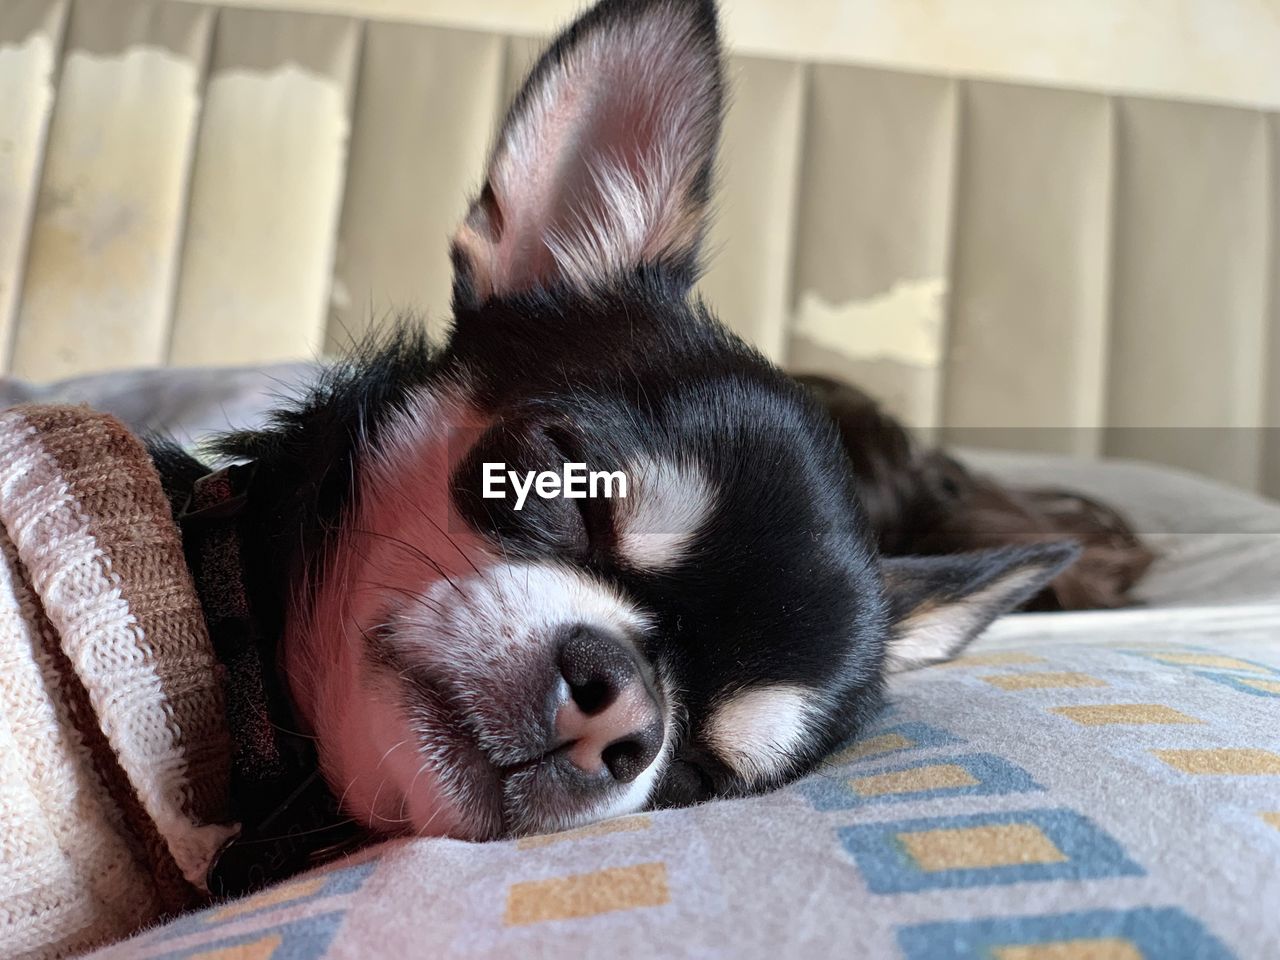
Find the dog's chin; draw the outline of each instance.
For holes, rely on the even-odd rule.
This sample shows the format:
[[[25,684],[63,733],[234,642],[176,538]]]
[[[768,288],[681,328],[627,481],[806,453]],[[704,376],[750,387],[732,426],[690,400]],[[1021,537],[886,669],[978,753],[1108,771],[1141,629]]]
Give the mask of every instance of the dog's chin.
[[[320,746],[325,774],[345,813],[376,833],[439,836],[478,841],[494,839],[504,836],[501,783],[483,753],[455,726],[441,718],[407,717],[385,690],[362,691],[356,683],[341,721],[322,734]]]

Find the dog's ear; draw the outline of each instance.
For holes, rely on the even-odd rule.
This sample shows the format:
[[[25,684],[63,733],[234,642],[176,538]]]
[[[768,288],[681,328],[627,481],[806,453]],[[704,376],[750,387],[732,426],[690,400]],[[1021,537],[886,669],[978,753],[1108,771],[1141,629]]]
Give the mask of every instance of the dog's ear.
[[[880,562],[892,625],[886,651],[886,668],[892,671],[910,669],[953,657],[1000,615],[1013,609],[1042,588],[1078,557],[1080,549],[1073,541],[1022,547],[1014,547],[943,556],[886,558]]]
[[[488,298],[567,283],[586,292],[641,264],[663,262],[691,284],[695,279],[722,113],[722,72],[714,0],[602,0],[565,31],[539,60],[512,104],[494,148],[484,184],[453,240],[455,306],[477,306]]]

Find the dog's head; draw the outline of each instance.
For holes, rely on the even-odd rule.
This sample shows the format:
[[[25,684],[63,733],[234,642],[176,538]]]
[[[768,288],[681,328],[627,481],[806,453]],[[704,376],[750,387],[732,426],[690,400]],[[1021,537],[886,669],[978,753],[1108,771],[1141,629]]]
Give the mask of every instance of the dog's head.
[[[324,771],[348,811],[378,828],[482,838],[559,828],[618,813],[765,791],[808,771],[878,708],[885,671],[948,657],[998,615],[1041,586],[1071,555],[1054,546],[930,560],[881,560],[852,502],[849,465],[829,416],[801,388],[726,330],[690,292],[697,274],[722,107],[722,75],[714,5],[710,0],[604,0],[562,35],[534,68],[500,132],[482,189],[454,240],[455,326],[447,348],[435,353],[407,330],[338,368],[305,406],[282,414],[275,429],[231,447],[259,459],[286,492],[280,539],[304,537],[292,571],[294,606],[285,626],[285,667],[300,710],[316,733]],[[613,495],[578,498],[514,491],[530,471],[562,473],[565,462],[612,477]]]

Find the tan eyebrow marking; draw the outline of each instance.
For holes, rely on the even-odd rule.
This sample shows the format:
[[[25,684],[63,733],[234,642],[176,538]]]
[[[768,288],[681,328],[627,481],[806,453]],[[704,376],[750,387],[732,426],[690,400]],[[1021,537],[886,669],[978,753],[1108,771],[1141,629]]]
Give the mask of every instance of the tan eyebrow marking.
[[[660,570],[673,566],[681,560],[693,539],[714,508],[715,502],[714,490],[705,476],[694,466],[664,459],[644,459],[630,463],[624,471],[632,482],[627,498],[614,501],[613,513],[618,555],[638,569]]]
[[[776,775],[786,769],[795,759],[795,751],[808,733],[817,693],[793,684],[778,684],[741,690],[715,708],[706,726],[705,739],[728,766],[751,784]]]

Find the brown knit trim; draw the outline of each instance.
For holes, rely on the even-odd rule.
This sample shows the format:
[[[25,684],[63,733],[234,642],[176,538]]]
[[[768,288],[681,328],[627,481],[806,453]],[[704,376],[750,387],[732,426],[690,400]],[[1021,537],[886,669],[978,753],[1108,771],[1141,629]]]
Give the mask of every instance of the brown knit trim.
[[[0,414],[0,424],[9,438],[0,460],[14,494],[0,500],[0,510],[59,636],[60,645],[83,684],[95,718],[151,825],[134,823],[168,904],[183,905],[193,896],[190,884],[201,884],[212,853],[235,829],[220,822],[229,796],[230,752],[217,665],[168,504],[145,449],[117,420],[85,408],[30,405]]]
[[[68,777],[81,797],[74,813],[54,808],[42,816],[57,853],[46,849],[44,857],[66,858],[79,887],[67,888],[64,877],[46,879],[46,883],[10,888],[0,909],[38,915],[43,903],[55,914],[67,915],[75,912],[67,901],[92,901],[93,919],[62,927],[58,939],[47,946],[49,956],[69,955],[87,950],[149,922],[161,912],[148,866],[138,857],[139,843],[127,828],[116,796],[104,782],[100,762],[114,759],[109,746],[92,742],[85,734],[100,733],[95,722],[82,722],[73,700],[86,696],[26,576],[10,538],[0,529],[0,545],[10,612],[20,612],[21,622],[0,620],[7,633],[0,638],[17,644],[4,652],[9,655],[20,653],[25,634],[30,661],[2,679],[9,683],[8,696],[40,697],[40,701],[28,700],[19,724],[41,723],[25,710],[49,711],[56,728],[47,731],[42,747],[49,752],[43,771],[30,771],[30,788],[50,805],[61,799],[48,788]],[[19,688],[24,669],[28,672],[26,689]],[[39,831],[42,825],[34,822],[29,829]],[[7,942],[4,931],[0,929],[0,942]],[[5,699],[5,708],[18,702]]]
[[[153,879],[158,905],[164,911],[173,912],[195,906],[198,902],[194,891],[184,880],[155,825],[142,806],[127,776],[99,725],[86,690],[78,678],[70,661],[57,643],[52,630],[46,638],[45,650],[58,674],[62,703],[90,755],[94,772],[110,796],[112,804],[119,815],[118,829],[132,840],[131,847],[146,874]]]
[[[116,418],[67,406],[23,407],[23,416],[40,431],[42,447],[57,465],[62,476],[92,522],[91,531],[149,648],[163,652],[154,665],[173,711],[171,726],[186,761],[190,794],[184,798],[186,810],[196,822],[219,823],[228,819],[230,742],[216,660],[167,497],[143,445]]]
[[[142,859],[162,909],[173,912],[196,904],[196,891],[185,881],[164,839],[143,806],[127,774],[103,732],[87,692],[65,652],[56,642],[47,649],[64,681],[62,691],[65,706],[91,754],[93,765],[121,818],[124,829],[132,839],[134,854]],[[56,408],[23,408],[23,417],[37,433],[42,451],[53,461],[59,479],[68,485],[82,509],[96,519],[102,510],[119,510],[125,523],[136,522],[145,537],[148,524],[126,499],[113,504],[108,499],[118,484],[109,482],[86,505],[81,492],[66,474],[69,468],[83,467],[83,460],[92,455],[97,463],[99,476],[105,480],[120,465],[121,455],[102,442],[108,438],[100,420],[87,418],[87,410]],[[102,553],[103,576],[123,587],[133,572],[124,549],[125,561],[117,567],[108,537],[99,536],[95,528],[94,534]],[[136,618],[137,612],[127,596],[125,601]]]

